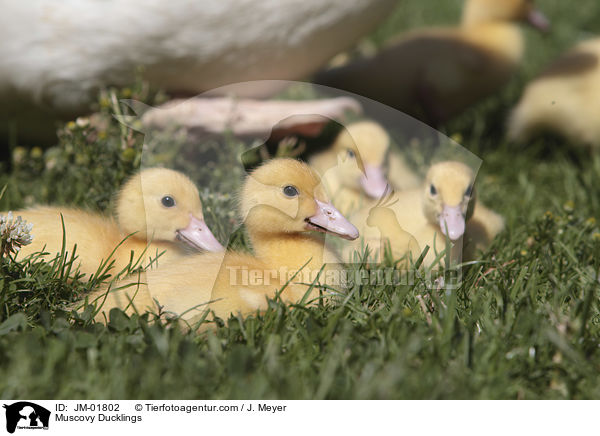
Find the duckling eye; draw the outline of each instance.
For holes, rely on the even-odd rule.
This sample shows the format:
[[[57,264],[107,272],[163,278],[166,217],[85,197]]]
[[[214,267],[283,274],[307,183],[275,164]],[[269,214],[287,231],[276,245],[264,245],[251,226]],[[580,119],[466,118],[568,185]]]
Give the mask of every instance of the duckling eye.
[[[347,153],[348,157],[352,158],[356,158],[354,157],[356,156],[354,151],[350,149],[347,149]]]
[[[169,208],[175,206],[175,200],[170,196],[164,196],[161,200],[162,205]]]
[[[283,188],[283,193],[288,197],[294,197],[298,195],[299,194],[297,188],[291,185],[288,185]]]
[[[469,185],[469,186],[466,190],[464,195],[467,197],[471,197],[473,189],[473,185]]]
[[[430,187],[430,194],[433,196],[437,195],[437,190],[433,184],[431,184]]]

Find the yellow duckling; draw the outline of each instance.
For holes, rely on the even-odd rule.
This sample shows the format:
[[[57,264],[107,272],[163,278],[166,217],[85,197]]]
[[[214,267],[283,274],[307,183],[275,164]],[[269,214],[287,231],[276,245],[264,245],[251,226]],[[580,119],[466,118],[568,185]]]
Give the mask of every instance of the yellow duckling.
[[[316,76],[315,82],[353,92],[389,105],[434,125],[444,122],[478,101],[496,91],[508,81],[523,57],[524,45],[522,33],[516,23],[525,20],[537,28],[545,30],[550,25],[545,17],[535,9],[531,0],[467,0],[463,11],[462,25],[458,28],[420,29],[408,33],[373,57],[360,60],[340,67],[325,71]]]
[[[374,205],[386,191],[390,182],[388,178],[392,178],[394,188],[406,189],[418,186],[418,178],[408,167],[403,158],[390,150],[390,137],[384,128],[379,124],[370,120],[364,120],[350,124],[342,130],[330,147],[312,157],[309,162],[322,176],[322,179],[334,201],[335,205],[345,214],[361,208]],[[386,164],[389,160],[390,170],[386,175]]]
[[[508,137],[514,141],[524,142],[545,131],[559,134],[571,142],[596,147],[600,147],[600,86],[600,37],[581,43],[556,60],[549,68],[527,86],[519,102],[509,118]]]
[[[123,308],[130,312],[134,310],[177,314],[183,319],[191,321],[204,314],[207,308],[213,310],[217,316],[224,318],[231,313],[247,314],[266,308],[266,297],[272,297],[290,280],[281,295],[284,300],[294,302],[301,300],[309,289],[308,285],[321,273],[320,283],[339,285],[339,271],[325,265],[326,260],[338,259],[316,232],[321,232],[352,240],[358,237],[358,230],[331,205],[317,175],[308,165],[292,159],[273,159],[254,170],[247,179],[241,192],[241,213],[254,250],[254,255],[240,252],[208,253],[191,256],[160,264],[157,269],[147,271],[139,289],[132,279],[121,284],[127,287],[107,293],[102,310],[106,313],[113,307]],[[315,287],[307,296],[307,302],[319,295],[319,290]],[[97,298],[105,291],[99,291],[90,297]],[[105,314],[99,313],[97,318],[101,320]]]
[[[308,163],[322,175],[323,181],[338,208],[344,213],[360,208],[366,202],[379,199],[385,192],[388,186],[388,182],[386,178],[384,164],[389,145],[389,137],[386,131],[378,124],[371,121],[361,121],[349,125],[341,131],[331,146],[324,151],[312,157]]]
[[[397,193],[395,197],[396,202],[387,206],[395,212],[395,219],[402,230],[413,236],[421,249],[428,245],[430,248],[424,260],[424,265],[431,265],[436,257],[436,252],[441,253],[446,246],[446,235],[453,244],[450,257],[454,260],[461,260],[460,249],[464,249],[464,259],[471,259],[477,249],[485,248],[504,226],[503,220],[500,216],[481,205],[476,205],[476,195],[473,187],[474,175],[470,167],[462,163],[453,161],[446,161],[432,165],[427,173],[424,187]],[[413,249],[408,248],[414,255]],[[393,238],[389,240],[393,245]]]
[[[159,260],[184,254],[186,245],[202,250],[217,251],[224,249],[204,223],[202,207],[197,188],[186,176],[176,171],[160,168],[144,170],[130,178],[124,185],[118,194],[116,210],[117,220],[93,213],[77,209],[53,207],[39,207],[13,212],[33,224],[33,243],[23,247],[19,253],[20,258],[43,250],[49,253],[45,258],[51,258],[61,251],[63,235],[61,214],[64,220],[66,244],[65,250],[72,253],[75,243],[80,270],[88,276],[96,272],[101,263],[111,257],[115,262],[115,272],[119,272],[129,264],[132,253],[135,262],[146,249],[141,265],[147,265],[149,260],[166,250]]]

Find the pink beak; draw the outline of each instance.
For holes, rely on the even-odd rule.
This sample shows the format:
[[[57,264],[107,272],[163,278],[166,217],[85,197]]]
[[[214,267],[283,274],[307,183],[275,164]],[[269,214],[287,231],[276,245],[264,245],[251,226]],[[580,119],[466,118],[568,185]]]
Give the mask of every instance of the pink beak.
[[[379,166],[365,165],[364,168],[365,171],[360,180],[362,187],[367,195],[372,198],[380,198],[385,194],[388,184],[381,167]]]
[[[439,223],[442,233],[450,238],[450,240],[455,241],[463,235],[465,231],[465,220],[460,206],[449,207],[445,205],[439,218]]]
[[[204,220],[198,219],[190,213],[190,221],[187,227],[177,231],[177,235],[178,239],[199,250],[214,251],[221,251],[225,249],[214,236],[206,224]]]
[[[527,21],[530,25],[539,30],[545,32],[550,29],[550,23],[546,16],[540,11],[536,9],[532,9],[529,13],[527,17]]]
[[[331,203],[327,203],[316,200],[318,207],[317,213],[306,220],[307,224],[307,229],[321,232],[330,233],[341,237],[345,239],[352,240],[357,239],[359,235],[358,229],[347,220]]]

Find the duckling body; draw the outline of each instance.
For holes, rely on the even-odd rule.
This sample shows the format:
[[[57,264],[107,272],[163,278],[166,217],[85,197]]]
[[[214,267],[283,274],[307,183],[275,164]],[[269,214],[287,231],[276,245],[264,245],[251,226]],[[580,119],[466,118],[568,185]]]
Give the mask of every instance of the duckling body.
[[[184,256],[191,246],[197,249],[220,250],[221,246],[204,223],[198,191],[190,180],[182,174],[171,170],[158,168],[145,170],[134,176],[124,185],[119,194],[117,208],[118,220],[102,215],[78,209],[50,207],[40,207],[14,212],[34,225],[32,244],[22,247],[18,259],[43,250],[49,253],[45,258],[52,258],[61,251],[63,243],[63,232],[65,239],[65,250],[69,253],[75,252],[80,271],[88,277],[97,271],[101,263],[110,259],[115,261],[113,271],[119,272],[133,260],[134,264],[139,259],[141,265],[145,265],[162,253],[160,261],[173,257]],[[61,217],[64,222],[64,232]]]
[[[477,205],[473,188],[474,174],[468,166],[458,162],[446,161],[433,165],[429,170],[423,187],[394,194],[394,202],[388,206],[394,212],[396,220],[403,230],[414,237],[422,251],[428,245],[429,250],[424,260],[424,265],[431,265],[438,254],[446,248],[446,237],[451,241],[450,255],[452,260],[471,259],[476,249],[484,249],[503,227],[503,221],[500,216],[481,205]]]
[[[551,132],[561,135],[572,143],[600,147],[600,99],[600,37],[581,43],[558,59],[537,78],[528,84],[519,102],[509,118],[508,137],[514,141],[524,142],[543,132]]]
[[[356,240],[359,232],[328,201],[318,176],[307,165],[291,159],[273,159],[255,170],[248,178],[241,193],[241,211],[255,254],[231,251],[190,256],[160,265],[157,269],[146,272],[147,286],[143,287],[139,302],[134,298],[135,309],[157,311],[156,301],[164,311],[177,314],[186,320],[192,320],[211,308],[218,317],[226,317],[231,313],[251,313],[265,308],[267,297],[272,297],[289,281],[281,296],[284,300],[293,302],[301,300],[309,289],[308,285],[322,272],[319,282],[338,286],[335,266],[324,265],[326,261],[338,258],[314,230]],[[125,308],[135,292],[132,288],[109,293],[110,301],[102,308],[106,312],[112,307]],[[319,288],[314,288],[307,296],[307,302],[318,296]]]
[[[51,259],[61,250],[63,233],[61,215],[64,220],[65,232],[65,250],[70,254],[74,252],[79,257],[80,271],[88,276],[96,272],[102,261],[108,259],[109,255],[126,236],[121,231],[115,220],[109,217],[77,209],[45,207],[38,207],[31,209],[15,212],[29,222],[34,224],[34,238],[31,244],[22,248],[17,259],[20,259],[35,252],[44,251],[49,252],[45,259]],[[115,261],[115,268],[120,271],[128,264],[130,250],[141,254],[147,244],[135,238],[129,238],[118,248],[113,257]],[[155,249],[163,251],[168,244],[158,244]],[[148,251],[147,255],[157,255]],[[72,247],[77,244],[76,250]]]
[[[423,190],[420,188],[397,193],[394,197],[395,203],[388,207],[394,212],[394,217],[400,227],[416,241],[417,246],[422,250],[429,245],[429,250],[424,260],[424,265],[428,266],[432,264],[436,257],[436,253],[442,252],[446,246],[446,237],[442,232],[439,226],[429,220],[424,213],[424,207]],[[406,244],[402,244],[399,248],[395,246],[395,241],[390,239],[391,246],[395,257],[407,254],[407,252],[403,250]],[[458,244],[454,244],[457,248],[451,251],[452,258],[456,259],[458,255],[460,247],[460,240]],[[417,259],[420,252],[416,257],[414,252],[412,252],[413,259]]]
[[[476,102],[497,90],[508,81],[522,59],[524,48],[523,37],[516,22],[527,19],[539,27],[546,27],[543,17],[525,0],[498,1],[494,0],[467,0],[461,27],[417,30],[408,33],[373,57],[360,60],[350,64],[320,73],[314,78],[317,83],[351,91],[389,105],[434,125],[443,123]]]
[[[323,239],[309,235],[304,238],[293,236],[270,241],[256,241],[254,245],[256,256],[238,252],[229,252],[222,256],[211,253],[192,259],[184,259],[176,265],[165,265],[165,270],[154,270],[147,272],[150,295],[170,312],[182,314],[196,305],[189,302],[201,303],[197,308],[184,315],[184,319],[192,320],[209,308],[219,317],[225,318],[231,313],[247,314],[266,309],[267,298],[273,298],[277,292],[285,286],[281,294],[283,301],[292,303],[301,301],[307,293],[305,302],[313,302],[319,296],[320,286],[326,284],[339,289],[339,270],[337,266],[323,264],[325,259],[337,259],[336,255],[325,246]],[[308,293],[311,282],[317,285]],[[273,243],[276,247],[268,248]],[[169,274],[164,274],[167,267]],[[264,255],[268,249],[270,254]]]

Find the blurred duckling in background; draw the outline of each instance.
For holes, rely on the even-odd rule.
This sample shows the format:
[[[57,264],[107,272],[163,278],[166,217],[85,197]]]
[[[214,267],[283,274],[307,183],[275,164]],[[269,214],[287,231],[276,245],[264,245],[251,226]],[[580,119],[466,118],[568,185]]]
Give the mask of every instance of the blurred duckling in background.
[[[359,229],[362,238],[349,244],[344,244],[342,249],[344,261],[354,261],[354,251],[361,253],[368,244],[374,259],[382,260],[385,247],[389,243],[395,260],[402,257],[410,251],[417,258],[420,253],[418,244],[412,236],[403,230],[396,220],[392,211],[381,204],[392,189],[390,179],[398,182],[392,186],[401,185],[403,189],[413,188],[420,185],[417,175],[408,166],[403,158],[390,149],[390,136],[380,124],[370,120],[351,123],[342,130],[330,148],[314,156],[309,163],[321,172],[323,181],[335,204]],[[391,166],[386,178],[385,163]]]
[[[50,253],[44,257],[49,260],[61,251],[63,240],[62,215],[64,222],[65,250],[70,253],[76,252],[80,272],[87,274],[87,279],[98,270],[99,266],[110,257],[115,263],[113,272],[119,272],[129,264],[132,258],[134,263],[144,254],[141,265],[145,265],[163,251],[159,261],[185,254],[187,246],[197,250],[219,251],[224,249],[204,222],[202,205],[197,188],[186,176],[176,171],[161,168],[145,169],[131,178],[123,185],[118,194],[116,209],[117,220],[98,214],[78,209],[57,207],[39,207],[13,212],[33,224],[33,243],[22,248],[19,254],[20,258],[41,250]]]
[[[422,251],[426,245],[430,247],[423,264],[429,266],[435,261],[436,252],[441,253],[446,247],[446,235],[453,244],[450,254],[453,261],[461,261],[461,248],[463,253],[462,260],[472,259],[477,249],[484,249],[504,226],[503,218],[481,205],[476,205],[476,197],[473,185],[474,181],[474,174],[470,167],[462,163],[454,161],[446,161],[432,165],[428,171],[424,185],[420,188],[397,193],[395,197],[396,202],[388,206],[395,214],[395,219],[403,231],[413,236]],[[414,250],[409,248],[415,260]],[[394,240],[390,237],[390,243],[394,245]],[[401,245],[401,251],[407,245]]]
[[[337,207],[344,213],[359,208],[366,202],[379,199],[386,191],[388,183],[385,173],[384,162],[388,151],[389,137],[384,129],[379,125],[370,121],[361,121],[349,125],[340,132],[331,146],[324,151],[312,157],[308,163],[320,173],[327,188]]]
[[[464,8],[461,27],[455,28],[442,28],[422,29],[411,31],[373,57],[359,60],[344,66],[324,71],[315,77],[315,83],[339,88],[368,97],[396,108],[435,126],[445,122],[481,99],[495,92],[507,82],[523,58],[524,44],[522,33],[517,23],[524,20],[539,29],[546,30],[550,23],[533,5],[532,0],[467,0]]]
[[[336,287],[336,275],[329,277],[330,267],[324,263],[329,259],[338,259],[316,232],[321,232],[352,240],[358,238],[358,231],[329,201],[317,175],[308,165],[292,159],[279,158],[270,160],[253,171],[248,177],[241,192],[241,214],[255,254],[230,251],[223,253],[208,253],[184,257],[173,262],[161,263],[158,268],[145,272],[145,283],[138,288],[132,280],[122,282],[121,286],[129,286],[107,293],[102,310],[106,313],[115,306],[130,312],[134,310],[178,314],[182,319],[192,322],[205,314],[206,309],[213,310],[218,317],[226,318],[232,313],[246,314],[266,309],[266,297],[272,297],[290,280],[281,294],[283,301],[296,302],[305,297],[311,283],[321,271],[320,282]],[[309,302],[320,294],[316,286],[306,297]],[[97,291],[91,298],[99,298],[104,291]],[[104,316],[101,311],[96,318],[101,320]]]
[[[522,142],[532,139],[538,133],[549,132],[561,135],[570,142],[600,148],[600,37],[582,42],[555,61],[537,78],[528,84],[519,102],[509,118],[508,137],[512,140]]]
[[[394,188],[407,189],[418,185],[418,178],[408,167],[403,158],[390,150],[390,137],[384,128],[374,121],[366,120],[350,124],[340,132],[331,147],[311,158],[309,162],[323,177],[323,182],[326,186],[336,206],[344,213],[349,213],[364,207],[373,206],[386,191],[390,182],[387,177],[394,179]],[[386,159],[393,165],[394,174],[386,174]]]

